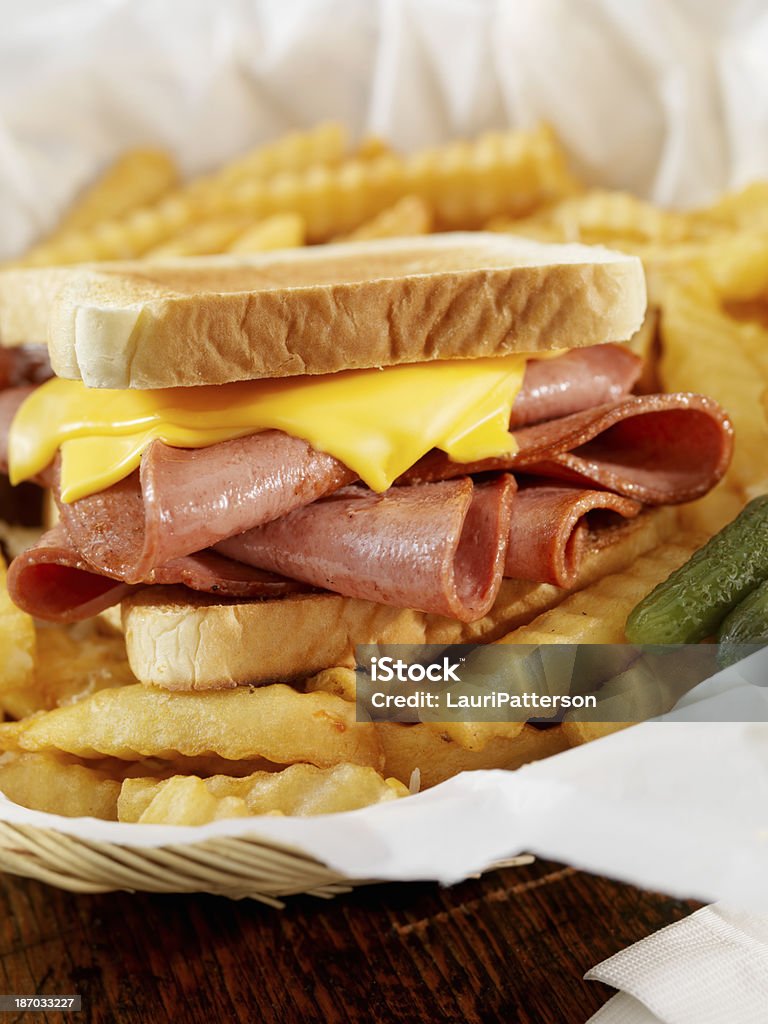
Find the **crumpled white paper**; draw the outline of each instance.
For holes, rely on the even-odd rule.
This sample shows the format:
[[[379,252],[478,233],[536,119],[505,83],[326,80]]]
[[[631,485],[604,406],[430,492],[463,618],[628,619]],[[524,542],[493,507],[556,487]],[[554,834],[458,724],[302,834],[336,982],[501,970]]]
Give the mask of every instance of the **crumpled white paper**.
[[[649,0],[637,5],[615,0],[278,0],[37,0],[31,4],[0,0],[0,258],[16,254],[53,223],[73,194],[126,146],[150,143],[169,145],[187,172],[200,172],[276,134],[332,117],[345,121],[356,136],[374,130],[406,149],[496,127],[551,121],[566,144],[577,169],[595,183],[629,188],[662,202],[689,205],[768,172],[768,8],[749,0]],[[519,770],[467,773],[417,797],[344,815],[310,819],[232,820],[194,829],[130,825],[58,818],[17,807],[0,797],[0,817],[6,821],[51,827],[97,840],[152,846],[248,832],[301,848],[353,878],[456,880],[510,855],[527,850],[649,887],[768,910],[768,724],[738,724],[767,695],[732,670],[696,691],[697,723],[649,723]],[[768,674],[753,658],[752,684]]]
[[[633,190],[667,204],[692,205],[768,172],[768,8],[759,0],[579,0],[264,0],[36,0],[29,4],[0,0],[0,258],[15,255],[52,224],[74,194],[126,146],[150,143],[169,145],[187,172],[199,172],[277,134],[331,117],[343,120],[357,136],[374,130],[405,150],[502,126],[525,126],[547,118],[565,142],[577,170],[593,182]]]

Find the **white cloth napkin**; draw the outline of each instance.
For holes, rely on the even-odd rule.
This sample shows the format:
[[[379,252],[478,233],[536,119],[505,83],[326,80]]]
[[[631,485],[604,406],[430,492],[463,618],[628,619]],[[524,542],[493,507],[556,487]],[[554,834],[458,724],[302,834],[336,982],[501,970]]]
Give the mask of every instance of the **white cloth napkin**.
[[[733,911],[720,903],[704,908],[682,921],[669,926],[611,957],[590,970],[585,976],[587,980],[601,981],[620,990],[586,1024],[766,1024],[768,1020],[768,916]]]

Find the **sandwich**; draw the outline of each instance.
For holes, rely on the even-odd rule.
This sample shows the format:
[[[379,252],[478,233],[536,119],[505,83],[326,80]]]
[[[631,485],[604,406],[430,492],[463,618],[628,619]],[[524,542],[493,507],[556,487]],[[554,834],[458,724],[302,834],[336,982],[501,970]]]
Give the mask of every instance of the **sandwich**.
[[[326,246],[254,256],[10,270],[0,273],[0,342],[6,347],[47,344],[54,378],[0,391],[0,464],[15,485],[29,480],[52,490],[60,519],[9,567],[8,588],[15,603],[38,619],[71,623],[118,610],[132,670],[141,683],[185,692],[301,680],[330,667],[353,664],[355,644],[491,642],[557,604],[563,595],[609,573],[622,571],[672,532],[674,506],[703,496],[722,478],[732,453],[732,428],[727,415],[711,397],[689,394],[634,394],[642,363],[626,343],[643,325],[646,301],[642,266],[635,257],[579,245],[548,245],[510,236],[473,233]]]

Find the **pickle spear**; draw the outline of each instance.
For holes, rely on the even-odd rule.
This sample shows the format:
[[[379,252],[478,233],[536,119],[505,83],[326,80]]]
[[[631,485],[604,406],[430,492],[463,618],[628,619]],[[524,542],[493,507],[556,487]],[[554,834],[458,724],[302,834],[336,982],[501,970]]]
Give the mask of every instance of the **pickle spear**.
[[[714,536],[681,567],[637,605],[628,618],[625,632],[628,640],[635,644],[661,644],[694,643],[715,634],[726,615],[752,591],[768,578],[768,494],[754,499],[743,509],[739,516]]]
[[[718,637],[720,645],[717,661],[724,667],[733,664],[752,652],[751,645],[761,645],[768,644],[768,579],[755,589],[728,614],[721,625]]]

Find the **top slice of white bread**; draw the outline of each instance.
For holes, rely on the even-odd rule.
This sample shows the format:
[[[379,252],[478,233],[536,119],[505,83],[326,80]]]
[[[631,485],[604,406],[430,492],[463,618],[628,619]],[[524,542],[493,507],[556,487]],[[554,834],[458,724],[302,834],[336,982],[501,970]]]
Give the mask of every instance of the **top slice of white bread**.
[[[195,385],[393,365],[441,359],[471,358],[583,346],[628,339],[641,325],[647,301],[642,267],[638,259],[598,247],[543,244],[519,237],[487,233],[456,233],[424,237],[310,247],[246,257],[213,256],[167,262],[142,261],[3,271],[0,275],[0,342],[5,345],[48,342],[53,368],[58,375],[101,388],[152,388]]]

